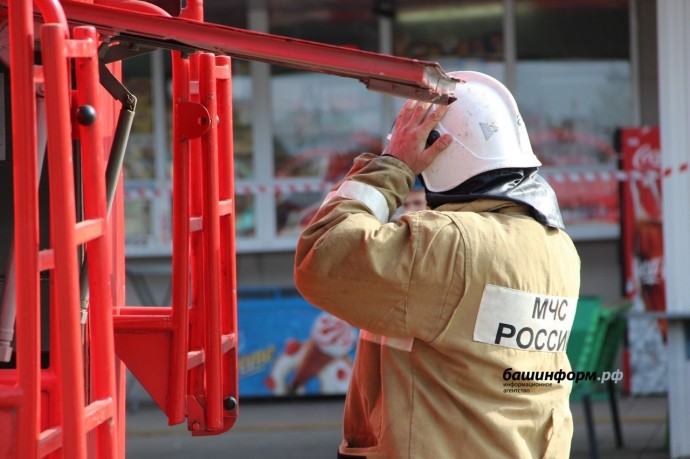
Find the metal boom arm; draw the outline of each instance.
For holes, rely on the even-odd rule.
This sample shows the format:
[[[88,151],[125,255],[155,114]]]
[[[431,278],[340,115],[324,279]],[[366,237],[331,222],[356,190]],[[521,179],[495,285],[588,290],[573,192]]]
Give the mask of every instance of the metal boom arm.
[[[444,104],[451,102],[456,80],[446,74],[438,63],[398,57],[242,29],[195,21],[177,17],[163,17],[92,4],[62,0],[61,4],[70,25],[94,25],[100,33],[120,40],[145,43],[163,48],[174,49],[184,52],[199,50],[299,69],[357,79],[369,89],[408,98]],[[5,7],[8,0],[0,0]]]

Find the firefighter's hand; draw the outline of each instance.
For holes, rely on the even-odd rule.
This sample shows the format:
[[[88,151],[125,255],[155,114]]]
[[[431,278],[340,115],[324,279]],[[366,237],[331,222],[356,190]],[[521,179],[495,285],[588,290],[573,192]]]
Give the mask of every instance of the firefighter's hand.
[[[394,125],[389,144],[385,153],[395,157],[407,164],[416,176],[429,166],[437,156],[447,148],[452,143],[452,136],[448,134],[443,135],[427,147],[427,140],[430,133],[436,126],[448,109],[448,105],[437,105],[432,107],[430,103],[414,101],[407,101],[400,111]]]

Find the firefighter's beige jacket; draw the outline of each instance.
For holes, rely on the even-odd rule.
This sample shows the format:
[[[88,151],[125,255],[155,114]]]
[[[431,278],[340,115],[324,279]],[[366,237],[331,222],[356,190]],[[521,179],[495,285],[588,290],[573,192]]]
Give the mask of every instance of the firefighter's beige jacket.
[[[346,402],[341,453],[370,458],[568,458],[573,426],[568,400],[573,382],[560,378],[571,371],[565,351],[579,291],[580,261],[571,239],[562,231],[543,226],[530,217],[528,208],[511,202],[484,199],[406,215],[394,223],[386,223],[403,199],[415,179],[410,169],[395,158],[361,154],[347,177],[334,188],[298,242],[294,279],[300,292],[310,302],[361,329],[354,369]]]

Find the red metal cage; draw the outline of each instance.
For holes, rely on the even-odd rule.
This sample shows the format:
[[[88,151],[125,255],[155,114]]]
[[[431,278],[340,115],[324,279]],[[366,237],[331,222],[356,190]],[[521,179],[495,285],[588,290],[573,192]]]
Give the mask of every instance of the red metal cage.
[[[7,242],[13,254],[4,287],[15,299],[0,304],[0,317],[16,330],[11,365],[0,368],[0,458],[66,457],[71,459],[124,457],[125,365],[138,379],[174,425],[186,421],[193,435],[217,434],[231,429],[239,412],[237,364],[237,331],[231,55],[358,79],[370,88],[443,103],[451,100],[454,83],[435,63],[409,60],[203,23],[202,1],[187,1],[178,18],[151,4],[132,0],[77,2],[3,0],[0,5],[9,26],[12,144],[13,239]],[[170,306],[124,306],[124,219],[121,165],[128,121],[134,116],[135,100],[121,84],[121,47],[140,42],[150,49],[165,48],[173,54],[173,189],[172,298]],[[47,151],[48,200],[39,197],[43,152]],[[50,286],[42,296],[44,279]]]

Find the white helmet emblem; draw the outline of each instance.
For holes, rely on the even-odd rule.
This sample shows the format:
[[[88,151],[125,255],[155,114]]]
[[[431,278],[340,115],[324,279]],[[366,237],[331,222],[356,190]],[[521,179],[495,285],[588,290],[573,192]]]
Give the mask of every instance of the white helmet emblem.
[[[480,122],[479,124],[481,128],[485,138],[488,141],[493,134],[498,131],[498,129],[496,125],[492,123],[491,124]]]

